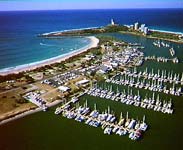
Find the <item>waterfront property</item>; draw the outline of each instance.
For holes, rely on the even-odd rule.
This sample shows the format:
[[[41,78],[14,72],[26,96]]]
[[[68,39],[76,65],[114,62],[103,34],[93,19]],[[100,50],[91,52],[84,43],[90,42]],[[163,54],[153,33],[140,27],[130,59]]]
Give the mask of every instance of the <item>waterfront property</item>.
[[[108,66],[108,68],[116,68],[120,66],[124,67],[135,66],[139,66],[143,64],[144,58],[144,54],[141,50],[140,52],[140,48],[136,47],[136,45],[130,44],[127,46],[120,46],[124,44],[125,43],[117,42],[113,42],[113,46],[117,47],[120,50],[116,52],[113,50],[114,48],[108,45],[108,42],[106,45],[102,45],[102,49],[103,48],[105,53],[102,58],[102,63],[104,66]]]

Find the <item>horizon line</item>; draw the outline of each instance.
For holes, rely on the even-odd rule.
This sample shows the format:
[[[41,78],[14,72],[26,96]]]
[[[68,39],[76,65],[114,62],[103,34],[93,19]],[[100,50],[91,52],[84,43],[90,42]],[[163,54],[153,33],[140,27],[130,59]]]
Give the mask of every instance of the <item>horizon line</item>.
[[[86,8],[78,9],[37,9],[33,10],[29,9],[22,10],[24,9],[20,10],[0,10],[0,12],[16,11],[56,11],[61,10],[59,11],[64,10],[68,11],[67,10],[69,11],[70,10],[124,10],[122,9],[126,10],[130,9],[128,10],[132,9],[130,10],[134,9],[133,10],[137,9],[135,10],[139,9],[137,10],[144,9],[183,9],[181,6],[180,8],[178,7],[176,8],[94,8],[86,9],[88,8],[84,9]]]

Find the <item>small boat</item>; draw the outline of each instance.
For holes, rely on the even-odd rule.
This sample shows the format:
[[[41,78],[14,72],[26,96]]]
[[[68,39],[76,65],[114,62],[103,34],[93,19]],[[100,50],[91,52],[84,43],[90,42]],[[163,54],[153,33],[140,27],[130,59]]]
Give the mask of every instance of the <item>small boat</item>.
[[[108,127],[105,128],[104,133],[105,134],[106,134],[110,135],[112,131],[112,128],[108,126]]]
[[[44,104],[42,108],[44,112],[48,110],[48,107],[45,105]]]
[[[173,47],[169,49],[171,56],[174,56],[175,55],[175,51]]]
[[[57,115],[59,115],[62,111],[63,110],[59,107],[57,108],[56,109],[54,113]]]
[[[71,99],[72,103],[76,103],[79,99],[76,97],[74,97]]]

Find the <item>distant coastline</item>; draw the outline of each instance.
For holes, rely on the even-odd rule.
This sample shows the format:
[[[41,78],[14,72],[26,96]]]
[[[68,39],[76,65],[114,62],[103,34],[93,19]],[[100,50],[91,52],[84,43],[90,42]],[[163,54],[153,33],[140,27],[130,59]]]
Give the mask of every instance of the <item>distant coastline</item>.
[[[178,35],[181,34],[179,35],[183,34],[183,32],[172,31],[168,30],[159,29],[149,28],[151,32],[152,31],[153,31],[165,33],[178,34]],[[125,26],[130,27],[130,25],[125,24]]]
[[[183,34],[183,32],[178,32],[172,31],[162,30],[154,29],[150,29],[150,31],[154,31],[166,33],[177,34],[181,34],[179,35]]]
[[[159,39],[168,41],[178,43],[183,43],[183,34],[182,32],[178,32],[162,30],[153,29],[149,29],[149,34],[145,35],[142,33],[131,29],[130,25],[121,25],[117,24],[113,26],[114,25],[109,24],[108,26],[104,26],[91,28],[83,28],[79,29],[65,30],[56,32],[52,32],[40,35],[40,36],[47,37],[47,38],[50,37],[68,36],[85,36],[105,33],[118,32],[140,36],[143,36],[147,38]]]
[[[77,55],[89,49],[97,46],[97,43],[99,43],[99,40],[95,37],[91,35],[85,38],[89,38],[91,41],[92,42],[88,45],[80,49],[75,50],[71,52],[58,56],[36,62],[21,65],[13,67],[3,68],[5,69],[0,69],[0,75],[4,75],[13,74],[15,73],[16,74],[20,72],[33,70],[37,68],[52,64],[59,62],[64,61],[69,58],[73,56]],[[94,27],[82,28],[66,30],[49,32],[38,35],[38,36],[49,37],[49,36],[53,37],[57,35],[60,36],[60,34],[65,33],[73,33],[72,35],[68,35],[68,36],[72,36],[76,33],[74,32],[82,31],[80,32],[87,30],[91,31],[97,29],[102,29],[106,27],[101,26],[99,27]],[[156,32],[172,34],[177,35],[183,35],[183,33],[181,32],[168,31],[164,30],[150,29],[151,32]],[[139,36],[139,34],[133,32],[123,31],[121,33],[133,34]],[[173,42],[182,43],[182,42],[174,40],[162,38],[160,38],[158,39],[167,40]],[[155,39],[159,37],[155,37],[147,36],[147,38],[153,38]],[[130,25],[123,25],[127,27],[128,27],[129,29]],[[65,36],[64,34],[63,36]],[[76,36],[78,36],[77,34]],[[82,34],[81,36],[83,36]]]
[[[91,43],[88,45],[80,49],[75,50],[71,52],[58,56],[36,62],[21,65],[13,67],[3,68],[5,69],[0,69],[0,75],[4,75],[3,76],[10,74],[16,74],[20,72],[33,70],[37,68],[52,64],[59,62],[64,61],[69,58],[73,56],[77,55],[89,49],[97,46],[97,43],[99,43],[99,40],[95,37],[91,35],[91,36],[85,37],[91,39]],[[68,33],[70,32],[74,34],[68,36],[72,36],[76,33],[74,32],[89,30],[101,29],[105,27],[101,26],[99,27],[92,27],[75,29],[65,30],[60,31],[56,31],[45,33],[39,35],[37,36],[49,37],[49,36],[53,37],[57,35],[57,33],[59,37],[61,33]],[[177,35],[183,35],[183,33],[181,32],[168,31],[164,30],[150,29],[151,32],[156,32],[172,34]],[[131,34],[139,36],[139,34],[131,32],[125,31],[121,31],[121,33],[124,33]],[[183,43],[175,40],[160,38],[158,39],[167,40],[172,42]],[[147,36],[147,38],[153,38],[155,39],[159,37],[155,37]],[[129,25],[123,25],[125,26],[129,28]],[[78,36],[77,34],[76,36]],[[83,36],[82,34],[81,36]]]

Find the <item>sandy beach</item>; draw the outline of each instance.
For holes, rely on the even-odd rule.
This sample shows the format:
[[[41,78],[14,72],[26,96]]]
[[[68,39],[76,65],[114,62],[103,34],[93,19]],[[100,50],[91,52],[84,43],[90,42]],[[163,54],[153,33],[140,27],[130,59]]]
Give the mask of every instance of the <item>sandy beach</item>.
[[[40,67],[56,63],[64,61],[69,58],[84,52],[88,50],[89,49],[96,47],[97,47],[98,43],[99,43],[99,39],[97,39],[97,38],[93,36],[90,36],[85,38],[89,38],[91,41],[91,43],[85,47],[82,48],[71,52],[66,54],[55,57],[45,60],[33,63],[22,65],[15,67],[6,68],[1,70],[0,71],[0,75],[5,75],[12,74],[16,74],[20,72],[33,70]]]
[[[156,32],[167,33],[179,35],[182,35],[183,33],[181,32],[176,32],[163,30],[151,29],[149,30],[153,32],[154,30]]]

